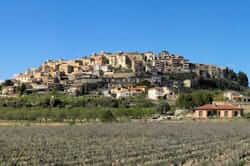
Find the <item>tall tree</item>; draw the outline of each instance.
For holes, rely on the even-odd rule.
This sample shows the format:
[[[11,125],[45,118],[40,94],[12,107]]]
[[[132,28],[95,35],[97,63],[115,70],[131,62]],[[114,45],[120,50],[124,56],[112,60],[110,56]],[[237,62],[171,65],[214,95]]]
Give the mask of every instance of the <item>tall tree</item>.
[[[19,86],[16,88],[16,92],[21,95],[23,95],[26,89],[26,85],[25,84],[21,84],[21,86]]]
[[[1,84],[4,86],[13,86],[14,84],[11,80],[7,80]]]
[[[185,108],[192,108],[198,106],[200,106],[206,104],[211,104],[213,100],[213,95],[210,91],[206,91],[202,90],[200,91],[195,91],[190,94],[181,94],[177,100],[176,104],[178,107]]]
[[[226,78],[228,78],[230,80],[237,81],[237,74],[231,69],[229,69],[226,74]]]
[[[158,106],[157,104],[157,109],[156,107],[157,112],[161,114],[166,114],[169,110],[170,112],[171,107],[170,106],[167,102],[162,101]]]
[[[247,74],[243,73],[245,72],[240,71],[238,74],[238,81],[241,86],[248,87],[249,81],[248,83],[248,78]]]

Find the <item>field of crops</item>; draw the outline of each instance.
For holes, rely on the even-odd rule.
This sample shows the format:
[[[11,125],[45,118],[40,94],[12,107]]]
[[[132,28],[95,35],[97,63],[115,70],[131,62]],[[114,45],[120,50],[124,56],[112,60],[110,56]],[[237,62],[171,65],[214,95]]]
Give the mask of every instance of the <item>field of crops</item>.
[[[122,166],[134,166],[138,165],[147,166],[175,166],[184,165],[188,166],[195,165],[226,165],[237,166],[250,164],[250,123],[246,122],[237,121],[235,122],[183,122],[125,123],[101,124],[91,124],[80,126],[64,126],[44,127],[40,126],[14,127],[0,127],[0,165],[31,165],[35,166],[40,165],[42,166],[65,165]]]

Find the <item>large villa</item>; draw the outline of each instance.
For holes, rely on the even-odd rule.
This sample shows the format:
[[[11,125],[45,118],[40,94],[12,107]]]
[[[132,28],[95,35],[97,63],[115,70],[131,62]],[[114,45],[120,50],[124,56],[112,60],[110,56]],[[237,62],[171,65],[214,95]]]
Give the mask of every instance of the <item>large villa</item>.
[[[208,104],[206,105],[205,105],[198,107],[195,108],[194,117],[195,118],[199,119],[216,118],[230,118],[239,117],[243,116],[243,108],[238,107],[231,104],[223,104],[219,105],[213,104]]]

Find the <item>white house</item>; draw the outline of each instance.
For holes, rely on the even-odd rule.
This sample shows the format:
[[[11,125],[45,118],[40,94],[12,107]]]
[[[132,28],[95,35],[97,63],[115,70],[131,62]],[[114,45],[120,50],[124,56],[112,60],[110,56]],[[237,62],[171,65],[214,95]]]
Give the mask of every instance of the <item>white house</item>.
[[[245,96],[236,91],[225,91],[224,94],[224,99],[231,101],[238,102],[249,103],[250,101],[250,97]]]
[[[116,97],[117,99],[122,98],[126,98],[130,96],[131,95],[130,91],[126,90],[120,90],[122,91],[118,91],[116,94]]]
[[[16,80],[21,82],[22,83],[27,83],[32,81],[30,77],[31,76],[29,76],[25,74],[20,74],[16,76],[15,77]]]
[[[224,94],[224,98],[230,100],[231,101],[235,99],[235,98],[239,98],[243,97],[239,92],[235,91],[225,91]]]
[[[6,86],[8,87],[3,87],[2,90],[2,95],[10,95],[15,93],[15,87],[11,86]]]
[[[169,98],[176,95],[175,94],[175,93],[167,87],[157,87],[153,88],[150,88],[148,91],[148,98],[152,100],[159,100],[161,98],[166,97],[164,98]]]
[[[158,88],[150,88],[148,91],[148,98],[153,100],[157,100],[164,96],[164,92],[162,88],[156,87]]]
[[[111,90],[111,94],[115,94],[117,99],[121,98],[125,98],[129,97],[134,96],[139,93],[141,92],[138,92],[138,91],[125,88],[114,88],[112,89]]]
[[[102,94],[106,97],[111,97],[111,93],[110,90],[106,89],[104,90],[102,90]]]
[[[40,90],[45,90],[49,89],[48,85],[43,84],[39,84],[33,83],[31,85],[33,89]]]
[[[189,88],[193,87],[192,86],[192,80],[188,79],[184,80],[183,83],[184,87]]]
[[[110,72],[111,70],[111,66],[109,65],[95,65],[94,67],[94,71],[100,71],[100,70],[104,72]]]

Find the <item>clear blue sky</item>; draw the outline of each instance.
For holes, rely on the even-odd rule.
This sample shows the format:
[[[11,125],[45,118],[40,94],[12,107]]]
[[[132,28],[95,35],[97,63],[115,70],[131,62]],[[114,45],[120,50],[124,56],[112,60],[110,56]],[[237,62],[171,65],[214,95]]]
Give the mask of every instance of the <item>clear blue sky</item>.
[[[102,50],[109,51],[151,51],[158,52],[163,49],[166,49],[173,53],[179,54],[195,62],[223,65],[229,66],[237,71],[242,70],[246,72],[250,75],[250,65],[248,65],[250,60],[250,0],[209,0],[205,1],[197,0],[71,0],[7,0],[1,2],[0,7],[0,80],[9,78],[15,73],[22,72],[29,67],[35,67],[40,65],[44,61],[50,58],[55,59],[60,58],[64,58],[68,59],[88,55],[93,52],[98,52]]]

